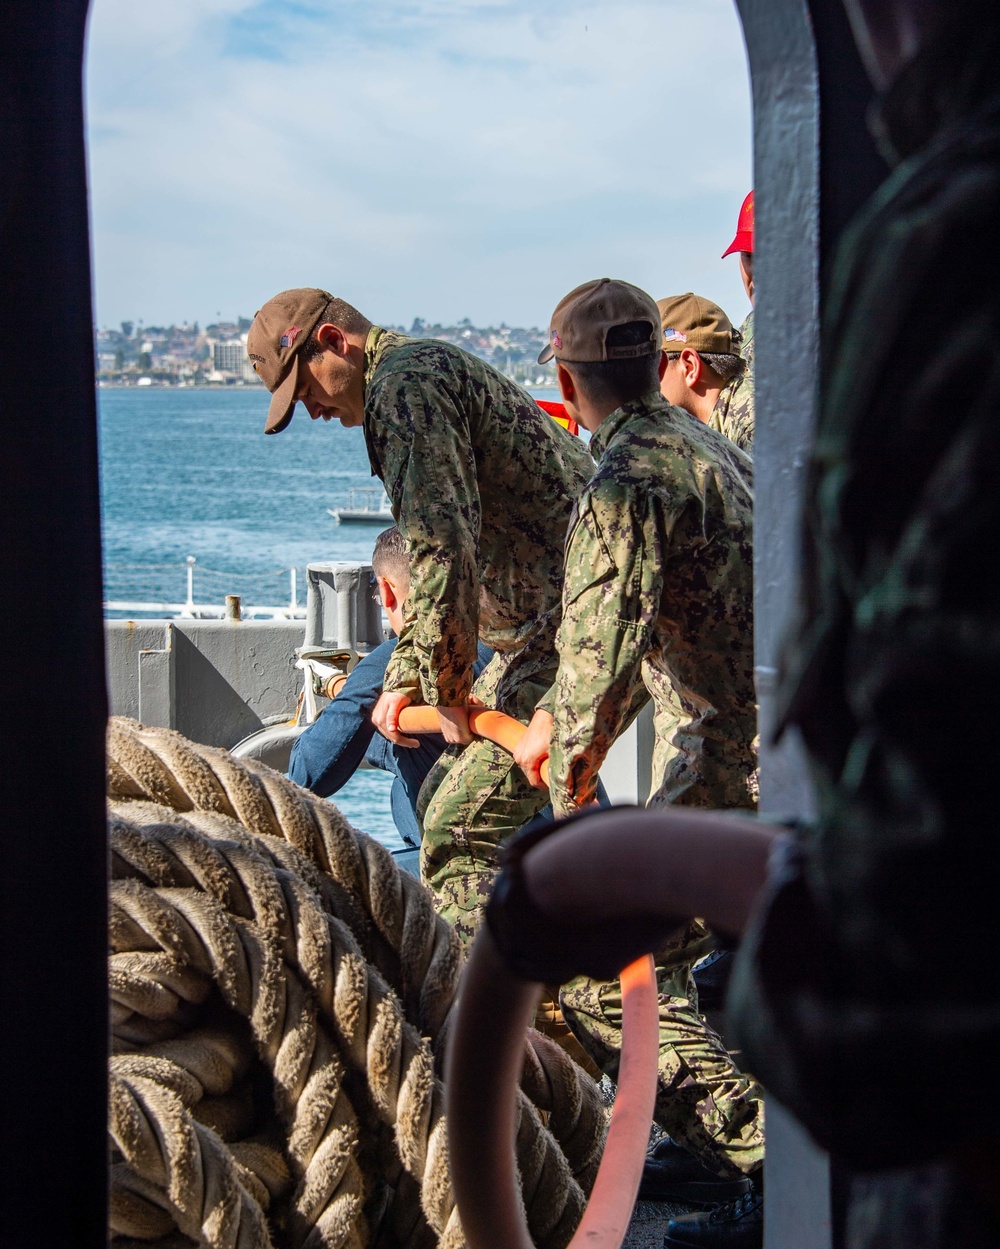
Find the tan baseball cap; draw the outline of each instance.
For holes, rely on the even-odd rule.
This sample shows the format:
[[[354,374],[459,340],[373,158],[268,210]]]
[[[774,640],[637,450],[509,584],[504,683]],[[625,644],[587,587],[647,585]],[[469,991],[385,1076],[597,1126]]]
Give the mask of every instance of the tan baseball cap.
[[[584,363],[633,358],[649,355],[660,351],[657,308],[651,297],[639,288],[627,282],[602,277],[577,287],[561,300],[551,317],[549,343],[538,356],[538,364],[545,364],[554,357],[568,362]],[[612,328],[638,321],[648,321],[650,325],[650,340],[636,345],[607,347],[607,334]]]
[[[701,353],[740,354],[741,337],[721,308],[707,299],[689,292],[682,295],[662,299],[657,302],[663,339],[662,346],[666,352],[679,352],[687,348]]]
[[[280,432],[288,425],[292,417],[299,380],[300,363],[299,350],[308,340],[332,297],[328,292],[314,288],[298,288],[284,291],[270,300],[256,313],[248,335],[247,354],[254,368],[272,394],[264,432],[270,434]]]

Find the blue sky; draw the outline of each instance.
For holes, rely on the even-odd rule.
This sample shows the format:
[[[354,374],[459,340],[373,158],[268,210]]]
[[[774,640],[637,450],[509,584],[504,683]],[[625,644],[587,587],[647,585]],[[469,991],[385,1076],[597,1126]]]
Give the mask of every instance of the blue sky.
[[[751,118],[744,48],[732,0],[507,0],[331,0],[321,3],[238,0],[91,0],[87,98],[97,321],[104,326],[135,318],[152,324],[248,315],[282,287],[317,284],[347,298],[376,322],[409,324],[415,316],[447,322],[542,324],[565,291],[594,276],[626,277],[658,298],[692,289],[718,301],[738,323],[748,309],[733,256],[721,262],[751,177]]]

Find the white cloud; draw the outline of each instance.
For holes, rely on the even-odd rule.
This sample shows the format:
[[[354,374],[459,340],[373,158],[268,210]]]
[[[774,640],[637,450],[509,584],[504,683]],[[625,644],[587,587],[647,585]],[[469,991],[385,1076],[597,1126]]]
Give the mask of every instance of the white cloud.
[[[308,8],[237,0],[176,0],[165,6],[93,0],[88,84],[98,320],[175,319],[250,312],[277,289],[306,282],[333,287],[380,319],[406,322],[413,316],[540,322],[564,290],[590,276],[608,272],[647,284],[654,295],[693,287],[722,301],[738,319],[745,307],[734,262],[719,262],[750,178],[748,86],[738,21],[729,0],[626,0],[578,5],[429,0],[372,4],[359,0]]]

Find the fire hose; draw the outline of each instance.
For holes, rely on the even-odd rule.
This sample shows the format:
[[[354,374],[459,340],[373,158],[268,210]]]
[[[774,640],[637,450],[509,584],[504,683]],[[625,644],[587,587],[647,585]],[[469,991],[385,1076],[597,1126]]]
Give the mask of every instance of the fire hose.
[[[464,973],[446,1064],[446,1108],[453,1189],[469,1249],[533,1249],[520,1196],[515,1148],[516,1096],[523,1061],[524,1035],[531,1023],[541,986],[517,979],[503,962],[487,927],[478,934]],[[652,958],[644,955],[620,972],[623,1004],[622,1049],[617,1093],[604,1152],[586,1211],[569,1248],[618,1249],[628,1228],[641,1177],[656,1091],[658,1036],[657,991]],[[512,752],[526,729],[518,721],[496,710],[469,708],[470,731]],[[417,735],[441,730],[434,707],[406,707],[399,715],[400,732]],[[493,1079],[483,1081],[483,1070],[492,1071]],[[540,769],[548,784],[547,760]]]

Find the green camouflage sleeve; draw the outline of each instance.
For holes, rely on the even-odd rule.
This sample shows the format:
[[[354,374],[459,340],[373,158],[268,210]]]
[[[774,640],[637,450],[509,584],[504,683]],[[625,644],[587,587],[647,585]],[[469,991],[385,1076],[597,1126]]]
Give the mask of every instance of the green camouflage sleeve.
[[[755,341],[754,332],[755,320],[753,308],[751,309],[739,329],[741,338],[740,353],[746,362],[748,372],[753,373],[755,366]]]
[[[739,448],[752,457],[753,453],[755,414],[755,346],[754,332],[755,324],[754,313],[752,309],[740,327],[741,341],[741,353],[746,363],[744,372],[738,383],[729,414],[729,428],[723,431]]]
[[[556,687],[554,683],[548,689],[543,696],[538,702],[535,709],[547,712],[554,715],[556,707]]]
[[[380,384],[377,400],[383,479],[401,531],[409,543],[411,580],[404,631],[386,670],[385,690],[402,690],[430,705],[455,706],[464,704],[471,689],[478,637],[479,599],[476,550],[480,527],[480,503],[473,451],[467,421],[444,384],[421,373],[397,372]]]
[[[724,385],[708,421],[709,426],[725,436],[749,456],[753,454],[755,416],[754,320],[752,311],[746,319],[740,331],[742,341],[740,352],[746,362],[743,372]]]
[[[635,715],[642,660],[649,651],[660,604],[663,583],[661,545],[666,537],[642,494],[618,483],[604,482],[580,501],[578,517],[567,544],[562,621],[558,639],[559,667],[553,695],[544,701],[554,717],[549,760],[552,803],[557,817],[594,798],[599,770],[612,744]]]
[[[755,415],[754,392],[754,379],[751,372],[735,394],[729,413],[728,428],[724,431],[731,441],[748,455],[753,456]]]
[[[397,643],[390,658],[383,685],[384,689],[408,694],[413,702],[422,702],[422,687],[420,677],[420,666],[414,643],[416,619],[408,610],[404,615],[403,627],[397,639]]]
[[[709,426],[721,433],[749,456],[753,454],[755,408],[754,395],[755,382],[753,372],[747,369],[723,388],[708,421]]]

